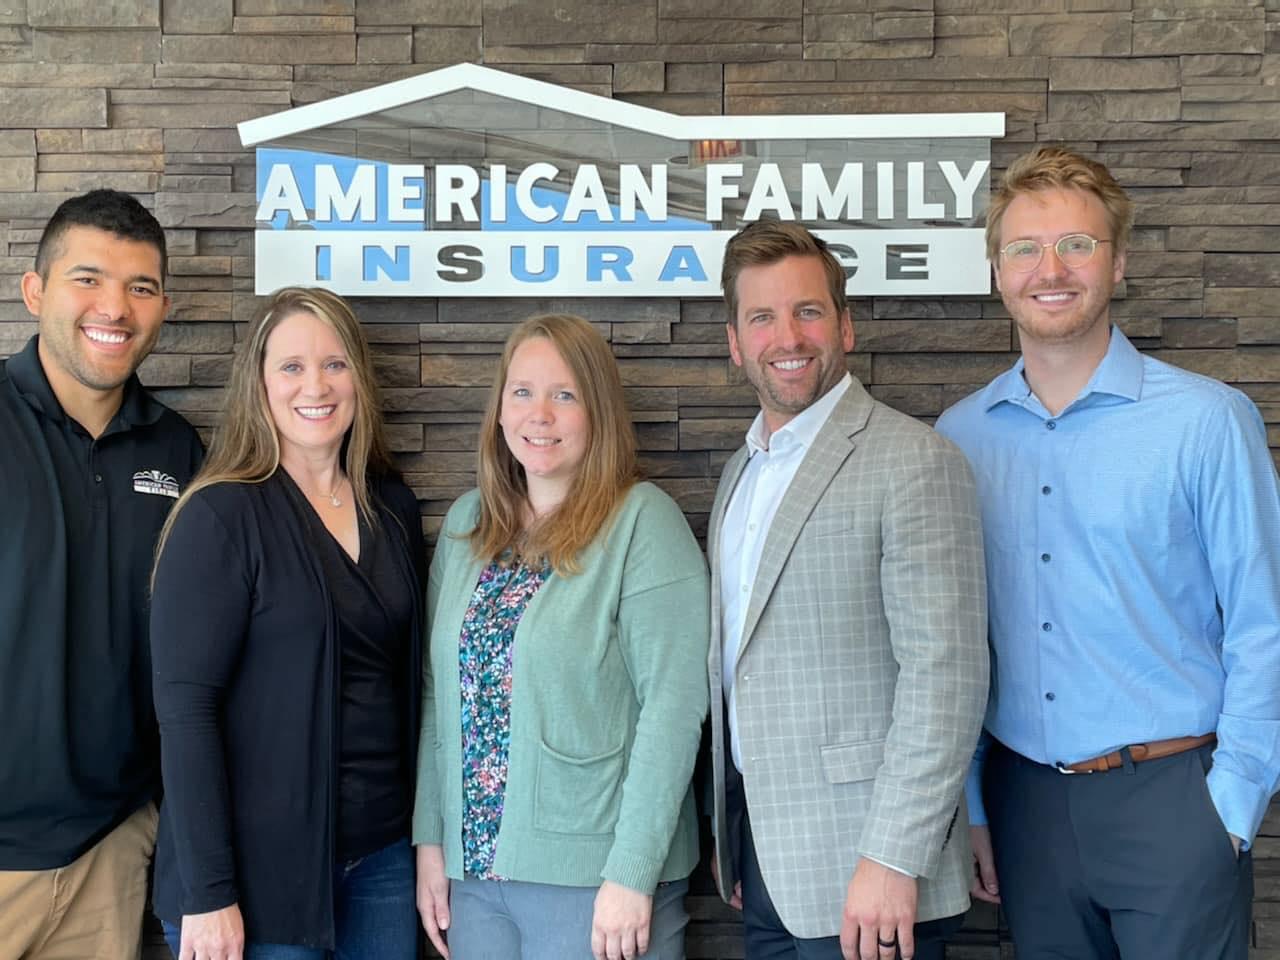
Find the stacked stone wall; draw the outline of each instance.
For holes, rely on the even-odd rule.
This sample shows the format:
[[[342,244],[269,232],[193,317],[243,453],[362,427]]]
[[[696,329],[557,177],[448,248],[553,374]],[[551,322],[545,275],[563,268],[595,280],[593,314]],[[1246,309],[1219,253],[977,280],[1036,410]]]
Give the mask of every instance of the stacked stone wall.
[[[173,312],[142,378],[206,432],[214,422],[234,343],[253,311],[254,157],[238,140],[235,123],[462,61],[473,61],[602,95],[683,114],[1003,111],[1008,135],[991,148],[996,171],[1035,143],[1062,141],[1107,162],[1138,202],[1126,283],[1112,312],[1135,343],[1163,359],[1235,384],[1255,399],[1280,456],[1280,0],[111,0],[0,0],[0,355],[16,351],[36,329],[20,301],[19,276],[30,267],[41,225],[63,198],[92,187],[111,186],[138,194],[168,229]],[[755,412],[753,397],[726,357],[720,304],[705,300],[396,300],[357,302],[376,350],[393,443],[433,535],[449,502],[472,483],[476,428],[494,361],[510,323],[537,310],[577,311],[601,325],[621,362],[648,472],[678,500],[701,536],[719,472]],[[1016,354],[1016,335],[1003,305],[993,296],[912,300],[876,298],[853,303],[859,340],[849,368],[883,401],[926,420],[1009,365]],[[1255,958],[1280,958],[1280,817],[1273,813],[1259,838]],[[741,957],[738,932],[700,873],[692,901],[691,958]],[[953,959],[1010,956],[993,912],[976,909]]]

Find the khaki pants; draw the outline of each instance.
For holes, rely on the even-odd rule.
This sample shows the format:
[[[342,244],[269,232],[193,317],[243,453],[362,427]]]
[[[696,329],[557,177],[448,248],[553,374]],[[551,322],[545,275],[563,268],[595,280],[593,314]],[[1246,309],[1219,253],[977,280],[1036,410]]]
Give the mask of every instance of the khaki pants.
[[[0,960],[137,960],[140,953],[142,917],[146,902],[148,865],[154,848],[158,816],[154,804],[148,803],[72,863],[60,868],[38,871],[0,871]]]

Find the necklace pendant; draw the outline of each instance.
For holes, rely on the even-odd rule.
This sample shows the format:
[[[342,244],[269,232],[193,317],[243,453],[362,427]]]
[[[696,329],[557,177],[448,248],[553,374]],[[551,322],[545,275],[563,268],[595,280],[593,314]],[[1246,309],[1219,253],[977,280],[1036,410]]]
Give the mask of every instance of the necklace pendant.
[[[332,506],[336,508],[342,506],[343,502],[336,493],[329,494],[329,500]]]

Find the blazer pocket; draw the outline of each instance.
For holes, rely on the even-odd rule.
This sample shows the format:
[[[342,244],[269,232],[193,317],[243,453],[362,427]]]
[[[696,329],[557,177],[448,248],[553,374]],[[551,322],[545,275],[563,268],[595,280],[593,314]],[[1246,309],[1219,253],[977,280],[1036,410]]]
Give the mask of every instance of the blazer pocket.
[[[837,743],[820,746],[820,755],[825,779],[831,784],[854,782],[873,779],[883,762],[885,739],[871,741]]]
[[[838,540],[846,540],[858,536],[859,532],[853,525],[843,527],[814,531],[806,531],[806,538],[811,541],[825,543]]]
[[[862,520],[850,511],[841,511],[839,513],[827,512],[820,516],[812,515],[807,519],[802,533],[806,538],[817,539],[825,539],[850,536],[855,534]]]
[[[625,742],[605,753],[585,758],[574,757],[560,752],[540,741],[534,816],[535,827],[548,832],[582,835],[610,834],[617,816],[617,798],[621,788]]]

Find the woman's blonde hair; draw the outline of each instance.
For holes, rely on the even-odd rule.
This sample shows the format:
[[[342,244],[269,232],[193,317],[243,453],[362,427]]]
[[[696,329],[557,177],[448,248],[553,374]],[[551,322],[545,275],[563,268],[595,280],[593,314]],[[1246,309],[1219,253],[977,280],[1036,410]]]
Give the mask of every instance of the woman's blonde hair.
[[[279,290],[265,302],[249,327],[247,337],[233,359],[221,417],[205,462],[171,511],[160,536],[156,553],[158,558],[180,512],[193,495],[205,487],[224,482],[259,483],[273,475],[281,463],[279,437],[269,409],[263,373],[267,340],[280,323],[294,314],[309,313],[328,325],[340,339],[351,372],[356,401],[353,422],[343,442],[343,467],[352,486],[356,506],[369,525],[377,524],[369,489],[370,477],[394,472],[381,420],[381,404],[369,348],[357,318],[342,298],[324,289],[292,287]]]
[[[523,321],[508,336],[488,401],[479,442],[478,483],[481,501],[479,519],[469,538],[476,557],[493,561],[509,550],[528,558],[548,561],[559,575],[576,574],[578,554],[595,539],[638,476],[635,433],[625,404],[618,366],[604,338],[584,319],[571,315],[539,315]],[[587,417],[588,435],[584,456],[564,501],[552,512],[527,527],[523,523],[529,503],[526,473],[506,444],[500,421],[505,388],[513,355],[519,346],[535,336],[547,339],[568,366]]]

